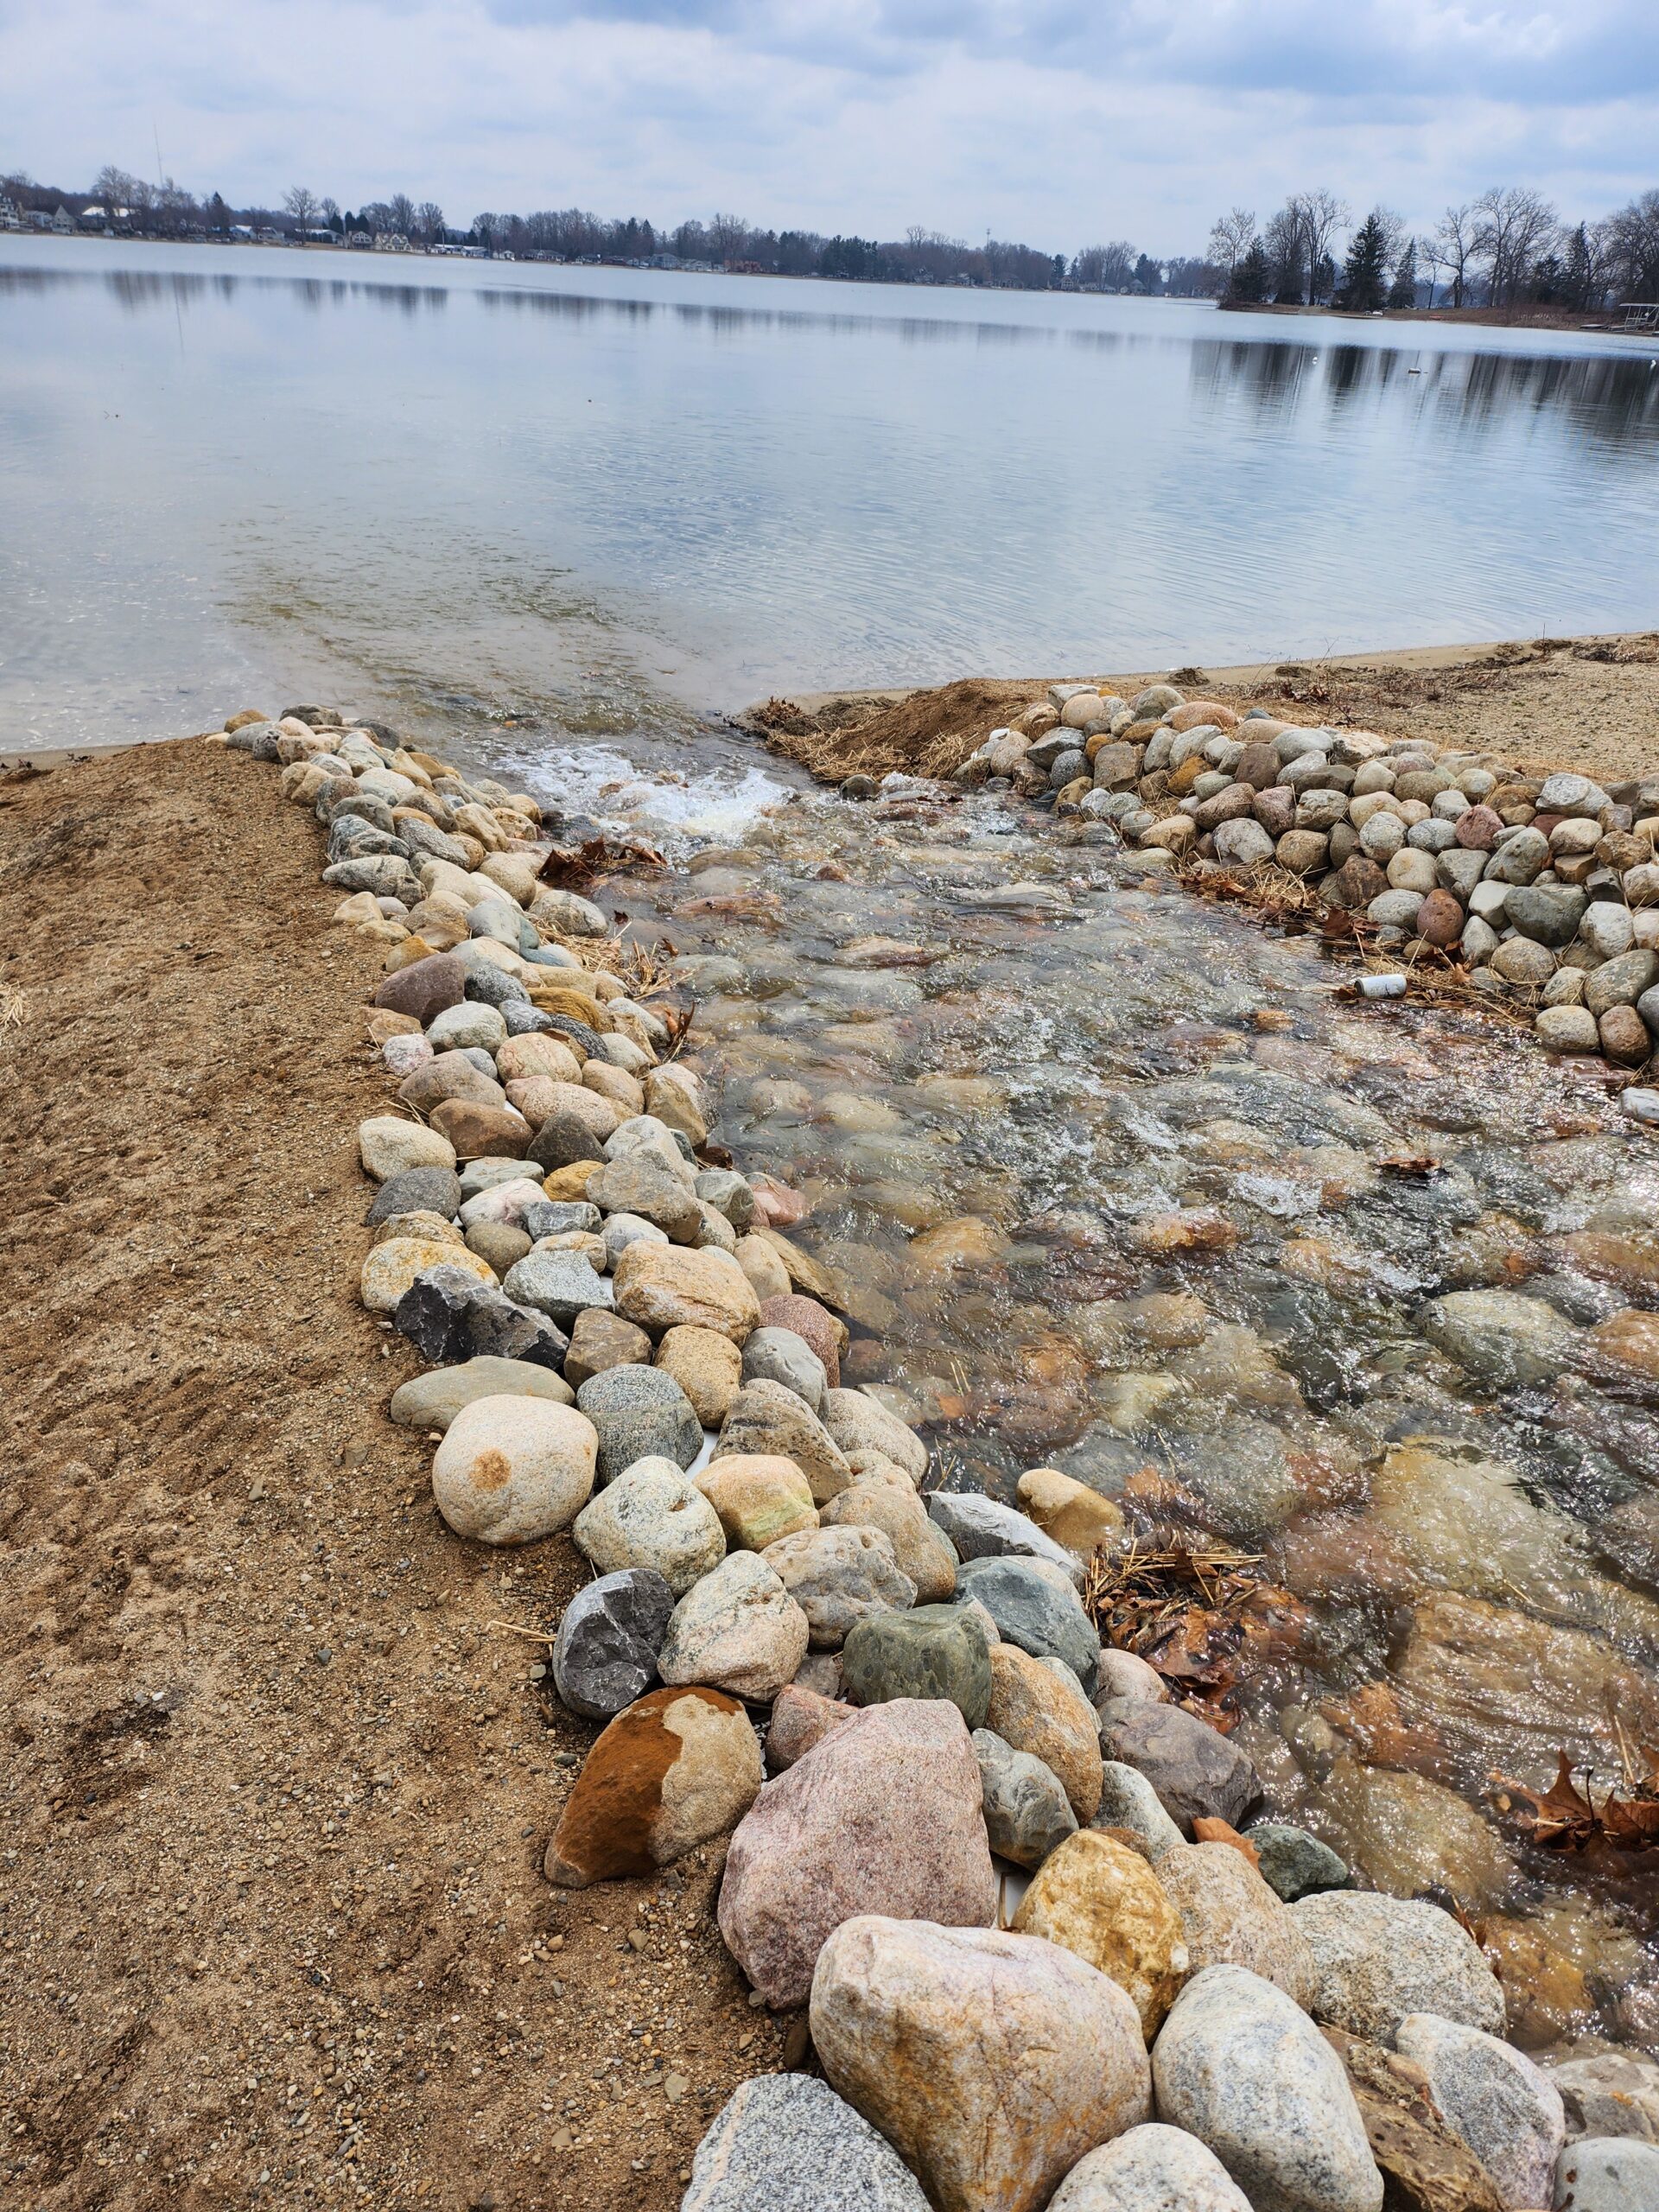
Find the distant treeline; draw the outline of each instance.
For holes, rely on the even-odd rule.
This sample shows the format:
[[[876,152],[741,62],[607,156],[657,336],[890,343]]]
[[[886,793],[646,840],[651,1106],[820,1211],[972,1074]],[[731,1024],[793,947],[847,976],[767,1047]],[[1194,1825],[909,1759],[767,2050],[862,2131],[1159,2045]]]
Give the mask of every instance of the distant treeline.
[[[1496,188],[1446,213],[1429,232],[1412,234],[1402,219],[1379,204],[1355,227],[1347,205],[1326,189],[1294,194],[1261,227],[1253,211],[1236,207],[1214,224],[1205,254],[1156,257],[1123,239],[1064,254],[988,238],[982,245],[913,226],[897,240],[760,228],[731,213],[661,228],[640,216],[606,219],[582,209],[478,214],[464,227],[449,223],[439,204],[399,194],[352,211],[302,185],[289,190],[280,208],[232,206],[216,191],[203,200],[168,180],[157,186],[108,165],[85,192],[43,186],[21,173],[0,180],[0,214],[29,223],[157,238],[257,238],[422,251],[468,251],[499,257],[702,269],[913,284],[975,285],[1230,300],[1242,303],[1333,305],[1365,312],[1430,305],[1510,307],[1532,302],[1592,311],[1624,301],[1659,301],[1659,190],[1649,191],[1604,218],[1566,222],[1541,195],[1525,187]]]

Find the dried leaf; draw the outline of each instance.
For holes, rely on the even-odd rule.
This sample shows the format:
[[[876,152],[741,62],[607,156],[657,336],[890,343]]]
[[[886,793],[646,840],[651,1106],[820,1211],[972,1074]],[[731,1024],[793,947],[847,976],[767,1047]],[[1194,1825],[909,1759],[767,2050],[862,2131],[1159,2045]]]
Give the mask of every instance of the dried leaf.
[[[1439,1160],[1427,1154],[1386,1156],[1377,1162],[1380,1171],[1385,1174],[1408,1180],[1427,1180],[1444,1172]]]
[[[1609,1789],[1599,1808],[1591,1795],[1588,1770],[1582,1792],[1573,1783],[1572,1764],[1564,1750],[1558,1752],[1558,1777],[1542,1794],[1498,1774],[1491,1777],[1499,1809],[1512,1814],[1529,1839],[1544,1849],[1578,1853],[1603,1840],[1621,1851],[1634,1852],[1659,1848],[1659,1792],[1646,1783],[1638,1784],[1630,1796],[1623,1799]],[[1659,1779],[1653,1752],[1642,1752]]]
[[[1224,1844],[1238,1851],[1253,1868],[1259,1870],[1259,1852],[1254,1845],[1224,1820],[1217,1817],[1198,1815],[1194,1817],[1192,1824],[1195,1840],[1198,1842],[1217,1842]]]

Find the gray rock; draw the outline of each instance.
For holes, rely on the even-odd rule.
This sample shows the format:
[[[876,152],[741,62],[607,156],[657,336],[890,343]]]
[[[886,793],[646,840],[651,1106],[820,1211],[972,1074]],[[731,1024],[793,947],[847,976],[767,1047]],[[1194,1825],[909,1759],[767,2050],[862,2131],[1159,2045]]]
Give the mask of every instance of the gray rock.
[[[511,1000],[500,1007],[510,1036],[550,1033],[556,1027],[556,1017],[535,1007],[527,999]]]
[[[1557,2212],[1653,2212],[1659,2204],[1659,2148],[1628,2138],[1586,2138],[1569,2146],[1560,2160],[1553,2202]]]
[[[467,1163],[460,1174],[460,1196],[463,1203],[487,1190],[508,1182],[535,1178],[537,1172],[533,1163],[501,1158],[483,1158]]]
[[[696,1173],[694,1193],[699,1199],[717,1208],[740,1235],[747,1232],[754,1223],[755,1202],[753,1188],[745,1178],[734,1171],[724,1169],[704,1169]]]
[[[671,1459],[652,1457],[636,1463],[594,1497],[578,1516],[572,1529],[575,1544],[602,1574],[627,1567],[650,1567],[663,1578],[677,1599],[726,1557],[725,1537],[713,1505]]]
[[[1014,1508],[979,1494],[937,1491],[927,1501],[930,1516],[952,1541],[962,1560],[991,1557],[1021,1557],[1043,1560],[1060,1570],[1073,1585],[1081,1585],[1086,1570],[1077,1556],[1048,1536],[1032,1519]]]
[[[599,1275],[583,1255],[572,1251],[533,1251],[512,1268],[503,1287],[508,1300],[544,1313],[567,1329],[579,1313],[594,1307],[613,1311],[613,1287],[608,1280]]]
[[[603,911],[594,903],[569,891],[546,887],[538,889],[534,902],[537,920],[543,928],[557,935],[591,938],[605,937],[610,926]]]
[[[433,1370],[406,1381],[394,1392],[387,1411],[396,1424],[423,1431],[446,1431],[457,1413],[479,1398],[504,1395],[538,1396],[565,1404],[572,1403],[575,1395],[568,1382],[547,1366],[511,1358],[480,1357]]]
[[[820,1414],[828,1386],[826,1370],[817,1352],[794,1331],[782,1327],[760,1327],[753,1332],[742,1347],[741,1381],[747,1383],[760,1378],[778,1382],[800,1397],[814,1414]]]
[[[888,2143],[823,2082],[806,2074],[764,2075],[740,2084],[714,2121],[696,2152],[681,2212],[930,2212],[925,2196]]]
[[[1428,2012],[1500,2037],[1504,2030],[1504,2002],[1501,1986],[1475,1942],[1454,1918],[1431,1904],[1351,1891],[1332,1891],[1306,1897],[1288,1908],[1313,1954],[1315,1973],[1311,2009],[1316,2018],[1374,2041],[1389,2044],[1401,2021],[1413,2012]]]
[[[581,1384],[576,1404],[598,1431],[598,1482],[606,1485],[642,1459],[662,1457],[683,1468],[696,1461],[703,1444],[702,1430],[690,1402],[679,1382],[663,1369],[628,1363],[607,1369]]]
[[[369,892],[377,897],[387,896],[401,898],[410,906],[421,897],[420,886],[407,860],[390,854],[343,861],[326,867],[321,874],[323,883],[346,893]]]
[[[597,1208],[583,1201],[550,1201],[543,1198],[526,1210],[523,1217],[523,1226],[534,1240],[574,1232],[599,1233],[601,1217]]]
[[[1624,2136],[1659,2143],[1659,2063],[1636,2051],[1609,2049],[1548,2063],[1545,2069],[1562,2098],[1567,2135],[1573,2140],[1586,2136]]]
[[[1048,2212],[1251,2212],[1249,2202],[1211,2152],[1194,2136],[1178,2127],[1151,2121],[1129,2129],[1112,2141],[1088,2153],[1063,2181],[1049,2204]]]
[[[442,1264],[419,1275],[399,1300],[392,1314],[394,1326],[430,1361],[448,1363],[483,1357],[521,1359],[556,1370],[569,1350],[569,1338],[544,1315],[518,1306],[462,1268]]]
[[[459,1005],[441,1010],[427,1026],[426,1035],[435,1052],[480,1048],[488,1056],[507,1039],[505,1019],[498,1008],[477,1001],[463,1000]],[[493,1073],[493,1058],[487,1064]]]
[[[601,1233],[606,1247],[607,1259],[613,1268],[620,1255],[631,1243],[644,1241],[666,1244],[670,1241],[664,1230],[638,1216],[619,1212],[605,1217]]]
[[[1103,1763],[1103,1784],[1100,1805],[1090,1825],[1096,1828],[1122,1828],[1140,1838],[1149,1860],[1154,1864],[1172,1849],[1184,1843],[1182,1833],[1165,1809],[1147,1778],[1133,1767],[1109,1758]]]
[[[1644,1022],[1658,1003],[1653,988],[1659,979],[1659,956],[1643,947],[1608,959],[1585,977],[1584,1004],[1598,1019],[1615,1005],[1634,1005],[1642,1012]]]
[[[528,1002],[528,990],[519,978],[493,964],[480,960],[469,963],[464,989],[465,999],[494,1007],[506,1018],[509,1007],[517,1002]]]
[[[1269,1886],[1287,1904],[1318,1892],[1352,1886],[1352,1876],[1345,1862],[1325,1843],[1297,1827],[1268,1821],[1254,1823],[1245,1833],[1258,1854],[1259,1870]]]
[[[985,1822],[992,1851],[1020,1865],[1034,1870],[1066,1836],[1077,1831],[1077,1823],[1064,1788],[1052,1770],[1033,1754],[1014,1750],[1001,1737],[983,1728],[973,1731],[971,1738],[981,1772]]]
[[[592,1160],[595,1175],[601,1166],[602,1141],[584,1114],[563,1107],[542,1122],[529,1151],[539,1171],[544,1173],[582,1161]]]
[[[1539,811],[1596,817],[1611,803],[1607,791],[1586,775],[1574,772],[1554,772],[1543,780],[1537,803]]]
[[[1569,944],[1577,931],[1587,902],[1582,891],[1569,886],[1535,884],[1512,888],[1504,903],[1505,918],[1522,935],[1554,949]]]
[[[1093,1685],[1100,1649],[1098,1637],[1074,1591],[1042,1562],[1007,1557],[988,1557],[965,1561],[957,1571],[958,1595],[982,1602],[995,1621],[1000,1636],[1036,1658],[1052,1656],[1064,1659],[1088,1691]]]
[[[1139,1699],[1108,1699],[1098,1707],[1102,1749],[1107,1759],[1135,1768],[1149,1782],[1161,1805],[1189,1840],[1196,1817],[1220,1818],[1237,1829],[1263,1802],[1261,1778],[1245,1751],[1180,1707]]]
[[[1484,1383],[1497,1389],[1552,1382],[1569,1363],[1576,1333],[1572,1325],[1541,1300],[1501,1290],[1476,1289],[1452,1293],[1430,1302],[1421,1317],[1424,1333],[1440,1350]]]
[[[647,1569],[632,1567],[603,1576],[579,1591],[564,1609],[552,1656],[552,1674],[559,1698],[572,1711],[590,1720],[607,1721],[643,1695],[656,1678],[656,1658],[664,1641],[676,1600],[664,1578]]]
[[[1470,2027],[1427,2013],[1407,2015],[1395,2033],[1395,2049],[1425,2070],[1435,2109],[1490,2175],[1508,2212],[1522,2212],[1547,2204],[1565,2137],[1565,2113],[1560,2092],[1538,2067],[1509,2044]]]
[[[1272,1984],[1239,1967],[1222,1964],[1203,1968],[1183,1988],[1154,2044],[1152,2060],[1157,2109],[1164,2120],[1195,2136],[1214,2153],[1257,2212],[1382,2212],[1384,2188],[1344,2067],[1336,2053],[1290,1998]]]
[[[899,1700],[946,1700],[957,1706],[970,1730],[982,1728],[991,1694],[991,1670],[982,1631],[957,1606],[936,1605],[872,1616],[856,1624],[848,1635],[842,1654],[842,1675],[848,1698],[863,1707]]]
[[[435,1213],[447,1221],[454,1219],[462,1201],[461,1180],[453,1169],[434,1166],[409,1169],[390,1178],[379,1187],[365,1218],[365,1225],[375,1225],[401,1215],[417,1212]]]
[[[1530,885],[1536,875],[1548,864],[1551,851],[1544,834],[1527,825],[1516,830],[1499,843],[1489,859],[1484,881],[1513,887]]]
[[[673,1243],[690,1243],[695,1239],[702,1221],[698,1202],[694,1192],[678,1173],[645,1151],[633,1148],[611,1159],[599,1170],[588,1190],[593,1201],[607,1213],[624,1212],[642,1218],[663,1230]]]
[[[857,1621],[881,1612],[909,1610],[916,1601],[916,1585],[897,1565],[891,1540],[874,1528],[849,1525],[801,1530],[768,1544],[761,1554],[807,1616],[813,1649],[837,1650]]]

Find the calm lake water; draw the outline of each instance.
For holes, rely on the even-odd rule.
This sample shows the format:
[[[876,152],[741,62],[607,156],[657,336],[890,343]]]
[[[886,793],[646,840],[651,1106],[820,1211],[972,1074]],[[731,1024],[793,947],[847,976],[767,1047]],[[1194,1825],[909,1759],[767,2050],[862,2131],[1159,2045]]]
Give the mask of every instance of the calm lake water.
[[[989,673],[1125,668],[1653,624],[1659,592],[1659,364],[1636,341],[1219,315],[1207,306],[521,266],[10,238],[0,251],[0,742],[166,736],[216,721],[230,704],[320,693],[432,732],[487,719],[556,739],[673,731],[769,692]]]

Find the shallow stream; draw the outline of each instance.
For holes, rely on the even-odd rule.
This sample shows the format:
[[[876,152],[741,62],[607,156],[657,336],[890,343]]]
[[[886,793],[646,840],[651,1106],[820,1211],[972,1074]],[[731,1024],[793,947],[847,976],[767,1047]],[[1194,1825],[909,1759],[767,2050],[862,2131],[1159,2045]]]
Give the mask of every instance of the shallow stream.
[[[698,993],[692,1056],[718,1083],[721,1141],[809,1198],[798,1241],[838,1274],[855,1334],[844,1378],[890,1387],[928,1430],[947,1482],[1011,1497],[1022,1469],[1054,1465],[1119,1501],[1145,1542],[1242,1549],[1293,1599],[1242,1656],[1236,1730],[1266,1777],[1274,1811],[1321,1832],[1381,1886],[1458,1904],[1503,1955],[1515,2033],[1538,2046],[1591,2034],[1659,2043],[1659,1925],[1650,1858],[1541,1851],[1492,1800],[1495,1773],[1543,1789],[1560,1750],[1593,1767],[1599,1794],[1659,1751],[1659,1378],[1609,1354],[1597,1324],[1659,1301],[1659,1148],[1617,1113],[1605,1084],[1487,1015],[1347,1001],[1319,948],[1152,878],[1101,837],[991,798],[904,797],[861,806],[786,789],[736,755],[716,785],[594,775],[592,753],[537,763],[535,786],[658,837],[670,872],[611,887],[640,936],[677,949]],[[1488,1330],[1479,1312],[1436,1325],[1433,1300],[1471,1289],[1525,1297]]]

